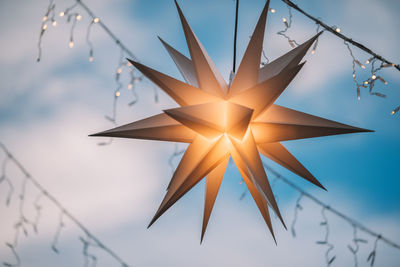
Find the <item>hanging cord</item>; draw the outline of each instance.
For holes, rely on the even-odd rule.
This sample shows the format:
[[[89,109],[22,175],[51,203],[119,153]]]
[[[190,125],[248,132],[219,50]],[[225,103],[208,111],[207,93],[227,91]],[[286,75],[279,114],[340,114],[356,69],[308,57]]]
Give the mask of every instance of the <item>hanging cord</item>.
[[[236,54],[237,40],[237,36],[238,18],[239,0],[236,0],[236,10],[235,21],[234,38],[233,61],[233,67],[232,72],[235,73],[236,71]]]

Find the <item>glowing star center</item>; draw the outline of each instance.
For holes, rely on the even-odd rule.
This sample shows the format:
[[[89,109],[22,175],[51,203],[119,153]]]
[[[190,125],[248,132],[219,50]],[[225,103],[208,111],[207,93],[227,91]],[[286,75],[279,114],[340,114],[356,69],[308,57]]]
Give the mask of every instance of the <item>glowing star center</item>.
[[[242,140],[249,126],[252,117],[253,111],[252,109],[226,101],[219,101],[217,102],[188,106],[166,110],[164,112],[169,116],[189,128],[210,140],[222,135],[229,135],[237,139]]]

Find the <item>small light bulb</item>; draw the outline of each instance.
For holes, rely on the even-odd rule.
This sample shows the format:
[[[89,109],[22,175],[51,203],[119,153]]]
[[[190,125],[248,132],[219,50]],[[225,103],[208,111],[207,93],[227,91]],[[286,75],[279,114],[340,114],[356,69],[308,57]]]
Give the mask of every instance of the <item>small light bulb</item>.
[[[369,60],[368,60],[364,63],[368,65],[370,62]]]
[[[91,55],[89,58],[89,62],[93,62],[93,57]]]
[[[357,99],[360,100],[360,96],[357,96]]]
[[[118,74],[121,74],[122,70],[121,68],[118,68],[117,71]]]
[[[82,18],[82,17],[79,13],[76,17],[76,20],[80,21]]]
[[[57,26],[57,21],[53,21],[52,24],[53,27]]]
[[[61,17],[62,17],[66,14],[64,12],[60,12],[59,15]]]
[[[287,20],[284,16],[282,19],[282,20],[284,23],[288,21]]]
[[[377,78],[375,74],[374,74],[370,77],[374,80]]]
[[[356,78],[356,76],[357,75],[353,74],[353,78]]]
[[[72,41],[69,42],[69,47],[72,48],[74,47],[74,42]]]
[[[133,88],[133,84],[131,83],[129,83],[128,86],[128,90],[131,90]]]
[[[272,13],[275,13],[277,11],[275,9],[271,8],[268,10]]]
[[[365,85],[369,85],[367,84],[370,82],[366,81],[364,83]]]
[[[395,113],[394,109],[391,113],[391,115],[394,115]]]
[[[93,21],[94,23],[98,23],[100,21],[99,18],[98,19],[97,17],[93,19]]]
[[[132,63],[128,61],[126,64],[126,66],[129,66],[127,67],[132,66]]]
[[[42,28],[44,30],[48,29],[47,28],[47,24],[44,24]]]
[[[338,34],[339,33],[341,32],[341,29],[337,27],[335,30]]]
[[[310,52],[313,54],[315,54],[315,50],[314,49]]]
[[[361,68],[364,69],[366,68],[365,65],[361,65]]]
[[[115,94],[116,97],[119,97],[120,95],[120,91],[117,91]]]
[[[47,16],[44,16],[43,19],[43,21],[46,21],[47,20]]]

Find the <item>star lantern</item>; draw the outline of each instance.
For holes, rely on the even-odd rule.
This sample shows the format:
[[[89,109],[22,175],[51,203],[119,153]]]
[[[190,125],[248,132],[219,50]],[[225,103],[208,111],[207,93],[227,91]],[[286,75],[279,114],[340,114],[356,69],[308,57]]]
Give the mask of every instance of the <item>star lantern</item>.
[[[175,1],[190,53],[190,59],[180,53],[160,38],[160,40],[176,64],[186,83],[173,78],[132,60],[127,59],[149,79],[175,100],[180,107],[166,110],[160,114],[103,132],[91,136],[101,136],[156,140],[190,143],[168,185],[166,194],[149,227],[169,208],[206,176],[206,189],[201,240],[202,241],[230,156],[232,158],[276,242],[271,222],[269,206],[286,228],[264,169],[259,153],[267,157],[315,185],[325,189],[313,175],[283,146],[282,141],[368,131],[363,129],[336,122],[273,104],[305,64],[300,62],[313,42],[317,39],[320,33],[272,62],[260,68],[261,55],[269,2],[265,5],[232,83],[228,85],[224,80],[186,20],[177,2]]]

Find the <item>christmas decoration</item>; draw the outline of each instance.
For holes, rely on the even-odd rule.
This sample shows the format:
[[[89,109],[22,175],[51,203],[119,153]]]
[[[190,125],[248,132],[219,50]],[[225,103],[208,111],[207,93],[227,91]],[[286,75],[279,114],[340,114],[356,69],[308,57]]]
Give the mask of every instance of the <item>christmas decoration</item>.
[[[157,140],[190,143],[171,180],[166,194],[149,227],[169,208],[200,181],[206,176],[206,191],[201,241],[204,235],[215,200],[230,157],[233,159],[275,240],[268,207],[272,209],[286,228],[260,158],[260,153],[319,187],[324,188],[318,181],[280,142],[284,141],[340,134],[370,131],[325,119],[273,104],[305,64],[300,62],[320,33],[274,61],[260,68],[260,64],[265,27],[269,5],[269,0],[265,5],[232,83],[228,85],[224,80],[190,27],[179,6],[175,0],[190,53],[190,59],[185,56],[160,39],[187,83],[182,82],[134,61],[128,60],[148,78],[156,84],[178,103],[181,107],[166,110],[160,114],[103,132],[91,136],[101,136]]]

